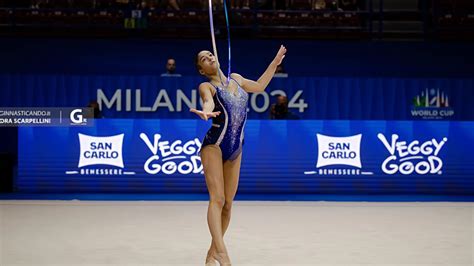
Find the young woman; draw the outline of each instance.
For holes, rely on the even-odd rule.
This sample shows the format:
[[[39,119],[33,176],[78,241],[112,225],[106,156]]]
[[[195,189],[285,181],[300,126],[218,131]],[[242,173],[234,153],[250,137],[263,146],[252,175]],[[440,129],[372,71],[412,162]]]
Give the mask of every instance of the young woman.
[[[227,82],[227,78],[218,66],[214,55],[208,51],[202,51],[197,54],[195,63],[200,74],[206,76],[209,81],[199,84],[199,92],[203,102],[203,110],[190,109],[205,121],[211,118],[213,122],[204,139],[201,150],[201,159],[203,166],[205,178],[210,197],[207,216],[207,220],[212,238],[212,242],[206,258],[206,265],[215,265],[215,259],[222,265],[231,265],[223,237],[230,222],[232,203],[237,190],[240,170],[242,147],[244,135],[244,127],[247,116],[248,92],[263,92],[271,80],[277,67],[285,57],[286,48],[281,46],[274,59],[260,78],[256,81],[249,80],[236,73],[231,74],[230,80],[227,86],[223,86],[221,81]]]

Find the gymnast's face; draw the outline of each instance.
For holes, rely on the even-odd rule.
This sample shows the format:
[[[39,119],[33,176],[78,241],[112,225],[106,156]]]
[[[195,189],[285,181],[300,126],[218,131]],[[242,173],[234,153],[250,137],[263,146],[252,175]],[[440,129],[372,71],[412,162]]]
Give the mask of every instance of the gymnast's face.
[[[213,54],[209,51],[204,50],[200,52],[199,52],[197,56],[197,63],[200,74],[206,76],[213,75],[217,73],[217,63],[215,58]]]

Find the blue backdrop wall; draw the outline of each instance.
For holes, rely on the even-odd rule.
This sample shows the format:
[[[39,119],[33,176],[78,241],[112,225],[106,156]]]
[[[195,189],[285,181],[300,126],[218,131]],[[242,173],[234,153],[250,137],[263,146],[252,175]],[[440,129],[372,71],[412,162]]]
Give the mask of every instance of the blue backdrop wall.
[[[376,77],[380,76],[399,77],[474,77],[474,50],[469,43],[405,42],[329,41],[275,40],[232,40],[233,62],[232,66],[234,71],[253,78],[258,76],[272,59],[280,44],[285,44],[288,48],[288,55],[285,60],[285,65],[290,76],[324,77],[329,76],[361,76]],[[163,72],[166,57],[175,57],[177,61],[177,70],[186,75],[196,75],[193,59],[198,50],[211,49],[210,37],[200,40],[157,40],[135,39],[58,39],[26,38],[1,38],[0,43],[0,55],[4,63],[0,65],[0,73],[20,72],[34,74],[44,73],[93,74],[157,75]],[[225,40],[218,40],[218,47],[222,63],[227,62]]]
[[[263,40],[257,41],[233,40],[233,71],[256,79],[272,59],[280,43],[286,44],[289,51],[285,63],[289,78],[274,79],[264,94],[252,95],[249,107],[248,137],[242,174],[242,193],[399,193],[473,195],[471,156],[474,109],[474,51],[469,44],[419,42],[413,43],[279,41]],[[210,40],[148,40],[48,39],[2,38],[0,44],[0,55],[5,63],[0,65],[0,106],[84,106],[91,100],[98,100],[107,119],[88,129],[21,128],[19,132],[18,149],[13,138],[17,136],[16,129],[0,128],[0,137],[10,141],[1,143],[0,152],[19,153],[19,173],[16,185],[21,191],[96,191],[205,192],[201,173],[167,175],[162,171],[153,175],[145,171],[145,162],[154,154],[139,133],[150,137],[159,134],[171,142],[178,140],[188,141],[201,137],[208,125],[194,118],[188,111],[189,106],[198,106],[197,86],[203,79],[195,74],[192,57],[201,49],[210,49]],[[91,166],[79,165],[82,151],[78,133],[92,137],[123,135],[123,166],[110,166],[113,171],[120,169],[129,173],[118,175],[80,174]],[[267,121],[269,108],[275,96],[283,93],[289,96],[291,111],[304,121]],[[329,147],[339,142],[339,152],[348,155],[355,150],[361,163],[318,165],[323,155],[318,152]],[[176,57],[182,78],[160,78],[167,57]],[[402,170],[388,175],[381,166],[390,156],[395,156],[393,167],[403,165]],[[333,138],[356,136],[361,134],[360,149],[354,146],[354,139],[338,140]],[[317,134],[332,138],[332,143],[321,147]],[[403,142],[415,143],[409,155],[403,153]],[[225,43],[220,40],[221,60],[225,62]],[[439,151],[415,149],[425,143]],[[423,173],[402,174],[416,168]],[[400,150],[391,149],[391,143],[399,144]],[[382,142],[379,132],[387,140]],[[55,143],[49,142],[54,135]],[[400,138],[394,142],[394,135]]]

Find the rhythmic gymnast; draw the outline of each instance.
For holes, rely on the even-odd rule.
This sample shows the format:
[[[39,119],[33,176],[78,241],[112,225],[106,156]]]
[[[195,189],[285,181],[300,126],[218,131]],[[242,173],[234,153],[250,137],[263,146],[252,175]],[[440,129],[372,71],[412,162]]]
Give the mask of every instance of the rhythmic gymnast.
[[[273,60],[259,79],[255,81],[247,79],[236,73],[230,74],[230,78],[226,77],[220,68],[217,58],[209,51],[202,51],[198,53],[195,59],[196,66],[200,74],[208,78],[209,82],[204,82],[199,85],[199,92],[203,102],[202,110],[190,109],[205,121],[212,117],[212,125],[204,138],[201,150],[201,159],[203,166],[206,183],[210,197],[207,215],[207,220],[212,238],[211,244],[206,257],[206,265],[215,265],[215,259],[222,265],[231,265],[230,259],[223,238],[230,222],[232,203],[237,190],[241,163],[244,129],[247,113],[248,92],[263,92],[271,80],[278,66],[285,57],[286,48],[282,45]],[[226,84],[221,80],[227,80]]]

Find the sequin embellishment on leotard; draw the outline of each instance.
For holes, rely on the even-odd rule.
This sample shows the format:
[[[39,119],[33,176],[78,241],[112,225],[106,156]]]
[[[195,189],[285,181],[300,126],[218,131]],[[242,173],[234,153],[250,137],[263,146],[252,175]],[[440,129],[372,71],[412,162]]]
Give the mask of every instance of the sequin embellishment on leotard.
[[[213,97],[215,107],[213,111],[214,112],[220,111],[222,113],[217,117],[213,119],[213,124],[205,136],[202,147],[212,144],[218,145],[222,152],[223,160],[233,160],[241,153],[244,136],[244,128],[247,116],[248,93],[238,85],[235,93],[227,89],[220,88],[213,85],[217,91]]]

